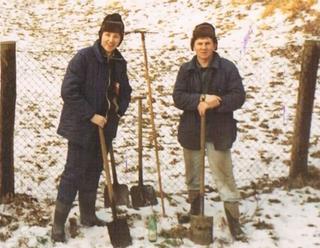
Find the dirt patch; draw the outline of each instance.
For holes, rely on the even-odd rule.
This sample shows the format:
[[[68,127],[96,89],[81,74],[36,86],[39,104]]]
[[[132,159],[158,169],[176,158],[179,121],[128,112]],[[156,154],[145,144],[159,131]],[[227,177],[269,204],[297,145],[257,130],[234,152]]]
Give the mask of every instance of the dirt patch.
[[[309,166],[311,167],[308,167],[308,174],[306,175],[300,175],[288,181],[288,188],[291,189],[298,188],[302,188],[308,186],[320,190],[320,179],[319,181],[320,175],[320,169],[317,168],[313,166]]]
[[[5,227],[0,232],[0,240],[4,241],[11,237],[11,233],[15,230],[19,228],[19,225],[23,223],[29,226],[37,226],[46,227],[51,220],[51,208],[47,206],[52,205],[52,202],[45,201],[40,203],[37,199],[30,196],[26,194],[17,194],[6,204],[1,204],[2,207],[0,215],[0,226]]]
[[[259,230],[268,229],[274,229],[273,225],[269,223],[267,223],[264,221],[258,220],[257,222],[252,225],[255,227],[257,227],[255,228]]]
[[[282,188],[287,190],[306,187],[309,186],[315,189],[320,190],[320,169],[313,166],[308,166],[308,172],[307,176],[302,177],[301,175],[293,180],[288,177],[281,177],[277,179],[272,179],[267,176],[257,179],[248,186],[242,187],[241,186],[240,191],[242,198],[247,198],[260,193],[270,193],[276,188]]]

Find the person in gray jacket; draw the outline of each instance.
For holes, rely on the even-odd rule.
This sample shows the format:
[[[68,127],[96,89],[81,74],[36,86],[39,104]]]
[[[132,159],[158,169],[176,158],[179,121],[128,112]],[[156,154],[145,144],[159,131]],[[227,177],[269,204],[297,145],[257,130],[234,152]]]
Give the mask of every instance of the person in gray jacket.
[[[51,237],[54,242],[65,242],[66,238],[64,228],[66,220],[76,196],[78,192],[81,224],[87,226],[103,226],[107,223],[97,218],[95,211],[96,196],[99,180],[103,166],[98,131],[98,127],[103,128],[108,148],[116,136],[119,118],[123,116],[129,105],[132,88],[129,84],[127,73],[127,63],[117,48],[123,40],[124,32],[124,25],[120,14],[115,13],[106,16],[103,21],[99,33],[99,37],[92,46],[80,50],[70,61],[63,80],[61,94],[63,101],[63,106],[58,130],[59,134],[68,140],[68,151],[66,164],[59,183],[54,215]]]
[[[224,203],[224,207],[229,226],[230,231],[234,238],[238,240],[244,237],[239,221],[239,205],[240,195],[237,189],[233,173],[233,168],[230,150],[234,141],[235,141],[237,132],[236,121],[233,117],[233,111],[240,108],[243,104],[245,100],[245,93],[241,78],[235,65],[230,61],[222,57],[216,52],[218,43],[215,32],[215,28],[210,24],[205,22],[198,25],[194,28],[191,43],[191,49],[195,52],[195,56],[188,62],[183,64],[179,70],[174,87],[173,98],[175,106],[183,111],[180,120],[178,130],[178,140],[183,148],[186,174],[186,182],[188,190],[188,201],[191,205],[189,214],[180,219],[180,222],[188,222],[190,215],[198,215],[200,210],[200,200],[199,196],[200,178],[200,116],[206,115],[206,152],[213,178],[217,187],[220,197]]]

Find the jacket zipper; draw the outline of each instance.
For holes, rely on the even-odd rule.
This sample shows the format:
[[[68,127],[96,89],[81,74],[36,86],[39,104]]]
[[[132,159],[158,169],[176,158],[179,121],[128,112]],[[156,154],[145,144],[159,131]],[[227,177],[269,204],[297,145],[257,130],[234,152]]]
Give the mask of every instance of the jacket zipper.
[[[110,63],[110,59],[108,55],[107,59],[108,65],[108,80],[106,90],[106,99],[108,106],[107,105],[106,118],[107,118],[109,113],[110,107],[110,102],[108,98],[108,90],[111,84],[111,74]]]

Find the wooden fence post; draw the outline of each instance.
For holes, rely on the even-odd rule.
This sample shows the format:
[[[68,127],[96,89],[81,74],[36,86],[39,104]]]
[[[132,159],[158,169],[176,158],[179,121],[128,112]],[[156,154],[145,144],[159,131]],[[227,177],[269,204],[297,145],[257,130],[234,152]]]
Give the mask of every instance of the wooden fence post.
[[[296,113],[292,147],[291,156],[291,165],[289,174],[290,182],[293,183],[297,180],[300,179],[304,180],[308,173],[308,168],[307,164],[308,158],[308,150],[313,107],[317,77],[317,72],[319,63],[320,49],[320,41],[307,40],[304,45],[303,55],[302,59],[297,106]]]
[[[14,194],[14,154],[13,150],[14,138],[14,125],[15,113],[16,91],[16,43],[11,41],[4,42],[0,42],[0,93],[1,91],[0,98],[0,203],[11,199]]]

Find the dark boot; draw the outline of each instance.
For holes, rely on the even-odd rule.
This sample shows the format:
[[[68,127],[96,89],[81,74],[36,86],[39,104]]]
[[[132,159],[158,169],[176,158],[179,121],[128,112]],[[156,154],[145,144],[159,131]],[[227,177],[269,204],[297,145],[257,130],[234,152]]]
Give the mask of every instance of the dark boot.
[[[96,216],[95,212],[96,192],[89,192],[87,193],[79,192],[79,199],[80,217],[80,221],[82,225],[89,226],[106,226],[107,223]]]
[[[228,223],[229,229],[234,239],[237,240],[245,241],[246,239],[245,233],[242,231],[241,226],[239,222],[240,213],[239,212],[239,203],[237,202],[224,202],[224,207]]]
[[[57,200],[54,214],[54,218],[53,223],[51,237],[52,241],[57,242],[65,242],[66,240],[64,228],[65,228],[65,223],[68,215],[70,211],[72,205],[67,205]]]
[[[189,190],[188,193],[188,201],[190,204],[190,209],[188,213],[186,214],[182,214],[178,215],[178,221],[180,224],[184,224],[190,222],[190,216],[193,215],[199,215],[200,213],[200,197],[199,190]]]

